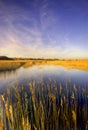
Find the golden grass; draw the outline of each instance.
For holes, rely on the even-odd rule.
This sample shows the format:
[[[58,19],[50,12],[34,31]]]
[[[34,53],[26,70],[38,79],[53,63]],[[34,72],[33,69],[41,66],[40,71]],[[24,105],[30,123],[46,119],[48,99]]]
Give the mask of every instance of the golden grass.
[[[1,60],[0,63],[0,70],[7,70],[19,68],[21,66],[23,66],[25,68],[30,67],[35,65],[39,65],[37,66],[42,65],[52,65],[63,66],[69,69],[73,69],[71,68],[76,69],[78,69],[88,71],[88,60],[12,60],[4,61],[6,60]]]
[[[81,87],[76,86],[76,84],[67,83],[62,85],[62,83],[58,84],[58,83],[52,80],[47,82],[43,81],[38,82],[34,80],[33,82],[29,82],[29,86],[14,86],[10,88],[9,88],[2,94],[0,94],[0,101],[2,114],[0,116],[1,121],[0,124],[0,130],[6,130],[8,127],[8,130],[56,130],[69,130],[74,129],[72,130],[83,129],[88,128],[87,125],[87,106],[88,86],[79,86]],[[71,95],[75,95],[73,99]]]
[[[30,61],[25,61],[25,64],[22,66],[25,68],[36,65],[54,65],[66,67],[66,68],[70,69],[74,68],[72,69],[78,69],[88,71],[88,60],[28,60]]]
[[[0,71],[10,70],[14,70],[18,68],[24,64],[20,62],[0,62]]]

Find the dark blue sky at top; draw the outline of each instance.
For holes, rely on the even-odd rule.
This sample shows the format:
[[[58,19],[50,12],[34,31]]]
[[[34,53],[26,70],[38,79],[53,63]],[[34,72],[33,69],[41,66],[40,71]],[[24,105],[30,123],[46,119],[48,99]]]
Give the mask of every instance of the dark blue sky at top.
[[[88,58],[88,51],[87,53],[88,47],[88,1],[86,0],[0,0],[0,42],[1,47],[0,54],[1,55],[15,56],[15,55],[26,57],[41,57],[39,56],[46,57],[50,57],[71,58]],[[37,54],[34,54],[36,50],[37,50]],[[10,48],[13,51],[9,51]],[[14,47],[16,48],[14,52]],[[19,54],[20,51],[20,55]]]

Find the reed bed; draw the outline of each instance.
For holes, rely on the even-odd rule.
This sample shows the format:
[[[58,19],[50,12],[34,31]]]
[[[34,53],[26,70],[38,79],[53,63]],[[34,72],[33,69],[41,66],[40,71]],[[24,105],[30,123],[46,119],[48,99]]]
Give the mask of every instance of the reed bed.
[[[50,80],[46,81],[43,80],[39,82],[38,81],[34,81],[29,83],[29,86],[15,86],[7,89],[4,93],[0,94],[0,130],[88,130],[88,86],[76,86],[76,84],[67,83],[65,84],[58,83],[55,81]]]
[[[24,63],[25,62],[0,62],[0,71],[8,71],[15,70],[22,66]]]
[[[42,60],[35,59],[37,60],[6,60],[8,61],[4,60],[0,60],[0,71],[11,70],[17,69],[18,68],[22,66],[25,68],[32,67],[30,66],[34,66],[37,65],[35,66],[46,65],[50,65],[63,66],[69,69],[73,69],[71,68],[82,70],[88,71],[88,60],[48,60],[40,59]]]
[[[38,66],[41,65],[50,65],[63,66],[69,69],[73,69],[71,68],[76,69],[88,71],[88,60],[29,60],[31,61],[27,61],[23,66],[25,68],[36,65]]]

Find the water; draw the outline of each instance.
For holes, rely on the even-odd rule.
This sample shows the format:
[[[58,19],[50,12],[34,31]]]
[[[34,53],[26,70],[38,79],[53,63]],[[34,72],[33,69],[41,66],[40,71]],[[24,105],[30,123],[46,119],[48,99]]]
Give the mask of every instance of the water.
[[[29,85],[29,82],[35,80],[39,80],[43,78],[45,79],[52,78],[50,79],[55,80],[61,82],[66,82],[70,81],[80,85],[88,85],[88,72],[80,70],[74,69],[68,69],[61,66],[49,66],[45,65],[47,66],[35,66],[26,68],[22,67],[21,67],[18,69],[14,71],[5,71],[0,72],[0,89],[1,89],[5,90],[3,89],[10,87],[8,86],[17,85]]]
[[[61,66],[56,66],[50,65],[52,66],[43,65],[45,66],[38,66],[26,67],[28,68],[21,67],[18,69],[14,71],[5,71],[0,72],[0,130],[5,130],[3,129],[10,130],[68,130],[88,130],[88,72],[76,69],[68,69]]]

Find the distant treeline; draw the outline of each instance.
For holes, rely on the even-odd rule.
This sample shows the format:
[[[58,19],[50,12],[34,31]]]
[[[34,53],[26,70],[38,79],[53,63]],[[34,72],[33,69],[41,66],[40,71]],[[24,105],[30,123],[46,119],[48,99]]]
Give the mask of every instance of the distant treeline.
[[[15,60],[61,60],[59,59],[51,59],[39,58],[12,58]]]
[[[71,60],[69,61],[74,60],[88,60],[88,59],[64,59],[52,58],[23,58],[19,57],[19,58],[14,57],[16,58],[12,58],[5,56],[0,56],[0,60],[51,60],[49,61],[58,60],[64,60],[62,61],[69,60],[67,61]]]
[[[0,56],[0,60],[13,60],[13,58],[9,58],[6,56]]]
[[[60,60],[58,59],[54,58],[56,59],[52,59],[46,58],[48,59],[42,58],[10,58],[6,56],[0,56],[0,60]]]

